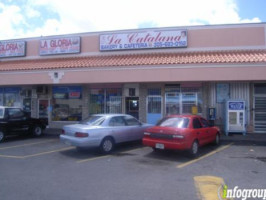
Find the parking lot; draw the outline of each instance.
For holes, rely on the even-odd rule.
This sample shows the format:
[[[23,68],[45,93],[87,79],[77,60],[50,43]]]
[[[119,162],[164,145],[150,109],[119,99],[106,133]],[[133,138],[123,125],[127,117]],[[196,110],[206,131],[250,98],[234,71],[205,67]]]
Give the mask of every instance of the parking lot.
[[[104,200],[145,199],[150,200],[171,199],[211,199],[213,194],[217,196],[217,189],[220,180],[233,189],[236,185],[240,188],[266,188],[266,173],[265,169],[266,159],[265,153],[266,147],[266,137],[260,137],[254,140],[254,136],[235,136],[223,137],[222,144],[218,147],[211,145],[202,148],[198,158],[192,159],[182,152],[154,152],[151,148],[145,147],[139,142],[129,143],[121,145],[110,155],[102,155],[91,149],[80,151],[73,147],[60,143],[58,135],[51,131],[40,138],[20,137],[13,137],[0,144],[0,198],[5,200],[54,199],[58,200],[79,199],[97,199]]]

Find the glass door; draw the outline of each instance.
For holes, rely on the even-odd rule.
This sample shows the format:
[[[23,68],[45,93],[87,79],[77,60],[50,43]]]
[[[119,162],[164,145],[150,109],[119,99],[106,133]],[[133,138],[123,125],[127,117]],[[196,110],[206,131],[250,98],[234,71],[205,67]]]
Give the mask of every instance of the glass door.
[[[193,93],[192,92],[188,93],[182,93],[182,114],[189,114],[193,113],[192,111],[193,107],[197,106],[197,93]]]
[[[176,92],[166,92],[165,104],[166,108],[166,115],[180,114],[180,102],[181,104],[180,97],[180,93]]]
[[[38,108],[38,115],[39,119],[42,119],[46,124],[47,126],[48,124],[48,119],[49,115],[48,117],[49,100],[47,99],[39,99]]]

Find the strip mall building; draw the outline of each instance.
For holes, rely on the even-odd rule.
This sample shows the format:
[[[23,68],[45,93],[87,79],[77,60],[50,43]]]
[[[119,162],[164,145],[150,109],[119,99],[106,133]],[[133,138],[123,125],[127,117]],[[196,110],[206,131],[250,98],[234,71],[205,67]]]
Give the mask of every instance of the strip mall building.
[[[138,118],[143,122],[154,123],[160,118],[169,114],[198,114],[208,118],[213,107],[215,124],[224,127],[225,121],[225,100],[243,100],[245,104],[245,117],[241,119],[248,132],[266,133],[266,23],[246,24],[203,26],[144,29],[93,33],[84,33],[49,37],[29,38],[17,40],[0,41],[0,105],[22,107],[34,117],[48,119],[50,127],[59,128],[66,124],[81,120],[90,114],[99,113],[128,113]],[[232,115],[230,121],[236,121]]]

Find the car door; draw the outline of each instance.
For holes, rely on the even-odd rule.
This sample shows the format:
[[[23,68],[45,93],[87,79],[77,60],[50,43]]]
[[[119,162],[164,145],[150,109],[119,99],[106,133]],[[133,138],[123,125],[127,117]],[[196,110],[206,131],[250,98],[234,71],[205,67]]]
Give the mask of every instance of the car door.
[[[204,145],[206,142],[207,138],[208,138],[206,134],[206,130],[202,127],[202,125],[200,121],[196,116],[194,119],[193,117],[193,128],[200,145]]]
[[[117,144],[123,142],[128,141],[127,128],[126,123],[123,117],[124,116],[113,116],[109,121],[109,126],[111,130],[110,131],[111,136],[113,136]]]
[[[212,129],[209,124],[208,121],[203,118],[200,118],[201,124],[202,122],[203,129],[206,135],[206,143],[208,143],[212,142],[215,138],[216,135],[214,134]]]
[[[126,133],[128,136],[128,141],[141,140],[143,137],[144,133],[144,129],[145,129],[139,121],[135,118],[131,116],[124,116],[124,118],[126,122],[127,127],[127,131]]]
[[[18,132],[27,131],[29,128],[29,124],[27,122],[27,117],[26,117],[24,112],[19,108],[9,108],[7,109],[8,113],[8,128],[10,132]]]

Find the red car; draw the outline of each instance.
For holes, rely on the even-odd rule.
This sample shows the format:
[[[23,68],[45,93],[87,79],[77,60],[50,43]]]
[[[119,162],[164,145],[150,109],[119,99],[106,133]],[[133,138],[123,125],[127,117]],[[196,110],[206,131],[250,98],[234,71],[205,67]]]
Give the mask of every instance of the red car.
[[[189,150],[192,156],[196,156],[198,153],[199,147],[210,143],[214,143],[218,145],[220,142],[220,131],[218,127],[210,126],[209,122],[205,119],[200,116],[192,115],[172,115],[164,118],[159,121],[156,126],[148,129],[144,132],[143,145],[152,147],[155,150],[159,149],[182,150]]]

